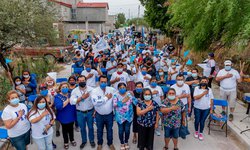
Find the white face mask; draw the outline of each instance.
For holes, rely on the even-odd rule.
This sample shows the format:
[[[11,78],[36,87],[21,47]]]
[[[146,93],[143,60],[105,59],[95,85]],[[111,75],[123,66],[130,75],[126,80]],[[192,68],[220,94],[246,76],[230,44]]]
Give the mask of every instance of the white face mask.
[[[23,75],[24,78],[29,78],[29,75]]]
[[[118,72],[123,72],[123,68],[118,68],[118,70],[117,68]]]
[[[53,80],[52,82],[48,82],[46,83],[50,86],[54,84]]]
[[[15,82],[17,84],[15,85],[20,85],[21,83],[21,81]]]
[[[184,81],[180,80],[181,81],[177,81],[177,83],[180,87],[181,86],[184,84]]]

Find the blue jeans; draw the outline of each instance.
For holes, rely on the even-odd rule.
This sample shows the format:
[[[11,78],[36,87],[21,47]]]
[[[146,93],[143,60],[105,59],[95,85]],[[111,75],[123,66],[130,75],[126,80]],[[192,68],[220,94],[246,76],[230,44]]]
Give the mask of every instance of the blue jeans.
[[[165,138],[173,138],[177,139],[179,136],[179,128],[174,128],[164,127],[164,134]]]
[[[34,142],[37,144],[38,150],[53,150],[52,140],[53,136],[53,134],[51,134],[47,136],[46,137],[37,139],[33,138]]]
[[[113,112],[111,112],[111,113],[107,115],[103,115],[99,114],[96,111],[96,119],[97,129],[97,133],[98,145],[102,145],[103,143],[103,132],[104,126],[106,126],[107,136],[107,143],[109,146],[113,144],[113,128],[112,130],[113,126]]]
[[[14,147],[18,150],[26,150],[26,146],[30,144],[30,130],[25,133],[17,137],[11,138],[10,139],[11,142],[13,146]]]
[[[120,142],[121,144],[128,143],[129,138],[130,134],[130,130],[131,124],[133,122],[124,121],[126,122],[124,122],[121,124],[117,123],[118,125],[119,136]],[[125,135],[125,140],[124,137],[124,133]]]
[[[81,112],[77,111],[77,118],[78,126],[80,127],[81,131],[82,143],[87,143],[87,138],[86,125],[87,123],[88,129],[88,134],[89,140],[90,142],[94,142],[94,135],[93,120],[93,116],[94,108],[93,110],[86,113]]]
[[[194,108],[195,122],[195,131],[198,131],[200,125],[200,128],[199,133],[203,133],[204,128],[205,124],[205,120],[206,120],[209,114],[210,110],[210,109],[203,110],[196,108]]]

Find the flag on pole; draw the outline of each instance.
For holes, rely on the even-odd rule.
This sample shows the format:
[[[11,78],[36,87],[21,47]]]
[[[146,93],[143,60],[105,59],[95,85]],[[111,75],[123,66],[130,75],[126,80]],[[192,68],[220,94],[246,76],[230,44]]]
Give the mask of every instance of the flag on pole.
[[[145,33],[144,32],[144,27],[142,27],[141,31],[141,35],[144,40]]]
[[[184,52],[184,57],[185,59],[188,55],[190,51],[191,50],[188,50]]]
[[[189,60],[186,62],[186,65],[192,65],[192,63],[193,63],[191,59],[187,59]]]
[[[5,63],[7,64],[12,62],[12,60],[7,58],[5,58]]]
[[[100,39],[93,47],[93,52],[96,53],[97,53],[104,50],[109,48],[109,46],[107,42],[102,38],[100,38]]]

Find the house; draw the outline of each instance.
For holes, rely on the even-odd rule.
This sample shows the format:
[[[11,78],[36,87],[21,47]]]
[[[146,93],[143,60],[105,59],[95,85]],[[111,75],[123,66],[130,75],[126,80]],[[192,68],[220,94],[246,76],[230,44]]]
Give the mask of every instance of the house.
[[[68,34],[73,30],[84,30],[88,33],[90,31],[94,32],[98,34],[104,33],[114,29],[115,17],[113,16],[109,16],[108,13],[109,7],[108,3],[102,2],[90,2],[92,3],[83,2],[79,0],[47,0],[54,3],[55,3],[55,7],[58,12],[58,24],[63,24],[63,29],[58,29],[62,32],[67,35]],[[54,25],[55,29],[57,26],[55,23]]]

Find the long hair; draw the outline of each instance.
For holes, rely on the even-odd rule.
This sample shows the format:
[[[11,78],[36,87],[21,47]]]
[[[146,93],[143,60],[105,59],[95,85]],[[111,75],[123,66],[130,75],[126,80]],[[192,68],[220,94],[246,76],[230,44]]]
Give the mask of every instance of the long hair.
[[[149,91],[151,96],[151,101],[153,97],[152,96],[152,91],[148,88],[144,88],[146,89],[143,89],[141,96],[141,100],[145,100],[144,97],[144,93],[147,91]]]
[[[52,119],[51,120],[55,119],[54,118],[54,116],[52,112],[51,108],[50,108],[46,98],[43,96],[38,96],[35,101],[32,107],[27,116],[28,116],[29,119],[33,114],[34,116],[38,111],[38,109],[37,104],[43,99],[45,99],[46,107],[44,108],[48,111],[49,111],[50,114]],[[34,112],[32,115],[31,113],[33,110]]]

